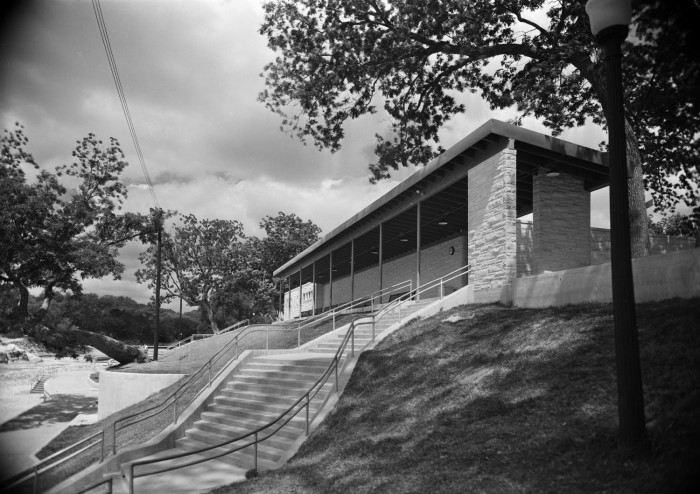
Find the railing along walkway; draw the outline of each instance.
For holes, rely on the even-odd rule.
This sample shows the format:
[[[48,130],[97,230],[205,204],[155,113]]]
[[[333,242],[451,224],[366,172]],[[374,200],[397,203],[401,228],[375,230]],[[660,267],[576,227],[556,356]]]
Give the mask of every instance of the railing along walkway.
[[[308,436],[310,424],[321,411],[321,406],[312,417],[310,411],[310,404],[326,383],[333,377],[336,393],[339,388],[339,376],[355,356],[355,329],[361,326],[372,325],[372,343],[376,337],[376,324],[386,315],[397,309],[400,323],[402,322],[401,307],[407,302],[418,298],[425,292],[438,288],[441,300],[444,296],[444,283],[468,274],[470,266],[466,266],[423,285],[400,296],[380,309],[377,313],[366,316],[359,316],[353,319],[328,367],[321,377],[299,398],[275,419],[254,430],[221,443],[196,450],[156,458],[133,461],[127,464],[127,480],[129,484],[129,493],[134,494],[134,478],[159,474],[191,466],[222,457],[250,447],[254,448],[254,470],[258,468],[258,444],[272,437],[300,413],[304,412],[306,428],[304,433]],[[176,460],[197,455],[197,459],[161,468],[153,468],[155,464]],[[348,345],[350,346],[349,358],[343,358]],[[151,466],[139,472],[135,468]],[[90,487],[93,488],[108,481],[104,481]],[[345,361],[341,367],[341,360]]]

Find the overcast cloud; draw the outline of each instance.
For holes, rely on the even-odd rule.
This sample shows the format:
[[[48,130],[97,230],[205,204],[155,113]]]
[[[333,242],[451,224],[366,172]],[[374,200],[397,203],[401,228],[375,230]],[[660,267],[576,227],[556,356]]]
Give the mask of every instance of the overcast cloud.
[[[378,185],[369,185],[367,164],[373,161],[374,133],[385,133],[389,123],[379,114],[349,124],[342,150],[334,155],[303,144],[279,131],[280,119],[256,100],[264,84],[259,74],[273,55],[257,31],[263,20],[262,0],[114,1],[102,0],[102,9],[129,108],[160,206],[205,218],[235,219],[243,223],[248,235],[260,235],[258,223],[263,216],[285,211],[313,221],[326,233],[398,183],[415,170],[404,170]],[[92,132],[105,141],[111,136],[118,138],[130,164],[124,175],[130,185],[126,210],[145,213],[153,205],[125,121],[101,41],[90,0],[41,0],[25,2],[0,28],[0,126],[11,129],[15,121],[22,123],[30,140],[30,150],[41,165],[49,169],[70,161],[75,141]],[[144,302],[151,294],[133,279],[142,245],[132,242],[120,252],[126,268],[122,281],[94,280],[85,281],[85,292],[130,296]],[[509,119],[515,115],[514,110],[491,112],[477,95],[466,95],[467,114],[449,123],[441,133],[442,146],[449,147],[490,118]],[[595,148],[605,135],[593,125],[565,132],[562,138]],[[607,188],[594,194],[593,226],[607,226]],[[526,119],[524,125],[534,130],[551,133],[534,119]]]

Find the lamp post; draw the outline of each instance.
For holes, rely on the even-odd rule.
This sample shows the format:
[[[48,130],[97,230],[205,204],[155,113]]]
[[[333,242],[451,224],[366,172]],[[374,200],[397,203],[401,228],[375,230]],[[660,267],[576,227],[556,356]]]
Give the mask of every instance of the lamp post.
[[[618,412],[621,443],[633,447],[646,443],[643,393],[635,308],[631,252],[628,200],[625,122],[622,85],[621,48],[622,42],[626,39],[631,18],[631,0],[589,0],[586,5],[592,32],[601,51],[605,67],[606,81],[606,102],[604,106],[609,135],[609,146],[608,157],[609,173],[612,285],[618,396]]]

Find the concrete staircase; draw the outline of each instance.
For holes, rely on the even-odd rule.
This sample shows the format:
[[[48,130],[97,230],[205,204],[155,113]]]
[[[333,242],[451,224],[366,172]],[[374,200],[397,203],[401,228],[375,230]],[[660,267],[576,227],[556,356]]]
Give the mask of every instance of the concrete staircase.
[[[255,357],[251,359],[231,378],[183,437],[175,441],[175,448],[163,451],[148,458],[168,456],[218,445],[256,430],[276,419],[311,388],[328,368],[346,333],[331,333],[317,339],[315,343],[301,351]],[[229,484],[236,476],[242,480],[246,471],[255,467],[254,450],[252,444],[239,451],[202,463],[197,467],[189,467],[164,474],[136,479],[139,492],[167,489],[169,491],[183,482],[182,477],[207,475],[225,477]],[[275,434],[258,445],[257,466],[260,471],[277,467],[287,460],[292,447],[306,432],[306,411],[302,410]],[[409,303],[402,307],[400,320],[398,309],[386,315],[375,325],[375,336],[436,300],[430,299]],[[332,375],[310,403],[309,416],[312,420],[335,390],[335,379]],[[201,458],[211,458],[217,454],[250,443],[251,438],[172,461],[172,466]],[[355,357],[372,341],[372,325],[361,325],[355,331]],[[260,433],[260,438],[269,435],[274,429]],[[349,343],[343,356],[348,357],[351,351]],[[166,465],[160,463],[155,466],[159,469]]]
[[[44,394],[44,392],[45,382],[52,376],[45,376],[45,375],[40,377],[38,381],[34,384],[30,391],[30,394]]]
[[[267,424],[284,412],[308,390],[321,376],[328,367],[331,360],[320,355],[303,352],[257,357],[250,360],[227,384],[192,428],[186,431],[185,437],[175,441],[180,450],[193,451],[212,445],[216,445],[253,431]],[[302,411],[272,437],[258,445],[258,469],[271,469],[297,439],[306,432],[306,412]],[[246,470],[254,467],[254,448],[250,447],[222,457],[221,461]],[[310,417],[314,416],[332,391],[334,383],[329,381],[310,403]],[[271,430],[260,436],[271,434]],[[251,440],[239,443],[244,444]]]

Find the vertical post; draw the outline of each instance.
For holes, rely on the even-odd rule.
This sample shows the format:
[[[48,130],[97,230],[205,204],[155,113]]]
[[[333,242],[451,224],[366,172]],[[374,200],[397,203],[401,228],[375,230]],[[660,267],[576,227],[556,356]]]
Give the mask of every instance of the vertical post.
[[[382,298],[383,282],[383,223],[379,223],[379,245],[378,249],[379,263],[378,267],[379,279],[379,291],[380,289],[379,303],[381,304],[383,300]]]
[[[353,322],[351,330],[351,357],[354,357],[354,350],[355,330],[355,326]]]
[[[354,294],[354,239],[352,239],[351,242],[351,247],[350,270],[350,300],[352,301],[355,299]]]
[[[36,494],[38,493],[38,466],[34,466],[33,488],[33,493]]]
[[[288,277],[288,290],[287,295],[288,301],[288,305],[287,320],[291,320],[292,319],[291,314],[291,296],[292,292],[291,279],[291,273]]]
[[[309,420],[310,404],[309,393],[307,393],[306,398],[306,434],[308,437],[309,433]]]
[[[130,464],[129,473],[129,494],[134,494],[134,467],[133,463]]]
[[[372,341],[376,340],[375,339],[375,326],[376,318],[374,314],[372,316]]]
[[[279,311],[282,313],[284,313],[283,301],[282,294],[282,278],[280,278],[279,283],[279,305],[278,303]]]
[[[313,297],[312,304],[312,316],[314,316],[316,311],[316,301],[317,303],[316,296],[316,269],[315,262],[316,261],[312,262],[312,294],[313,292],[312,299]]]
[[[417,205],[417,218],[416,241],[416,283],[417,289],[420,287],[421,255],[421,203],[419,198]],[[417,291],[415,298],[416,300],[420,300],[420,295]]]
[[[335,387],[337,392],[339,390],[338,375],[338,367],[339,361],[338,363],[338,358],[337,355],[334,359],[335,363]]]
[[[608,109],[606,116],[609,132],[609,149],[611,252],[612,285],[618,397],[618,415],[622,442],[628,445],[638,445],[646,442],[646,435],[643,393],[636,318],[631,253],[627,174],[625,121],[622,89],[621,46],[628,33],[628,26],[616,25],[603,29],[595,38],[601,48],[606,72]]]
[[[104,461],[105,453],[105,429],[103,428],[101,432],[101,451],[100,462]]]
[[[303,282],[302,277],[302,270],[300,267],[299,276],[299,318],[303,317],[302,316],[302,286]]]
[[[178,397],[174,396],[173,405],[173,424],[177,422],[177,398]]]
[[[113,424],[113,437],[112,454],[115,455],[116,453],[117,438],[116,433],[116,421],[114,421]]]
[[[155,220],[157,231],[157,257],[156,276],[155,299],[155,320],[154,339],[153,360],[158,361],[158,346],[160,322],[160,307],[161,301],[160,294],[162,270],[162,213],[160,209],[155,210]]]
[[[440,298],[442,301],[443,297],[444,289],[443,278],[440,278]]]
[[[329,309],[332,309],[333,305],[333,255],[332,251],[330,251],[329,256]]]
[[[269,350],[269,325],[266,325],[266,349]]]
[[[182,335],[182,325],[181,327],[182,319],[182,295],[180,294],[179,314],[178,327],[178,332],[179,334],[178,341],[181,339]]]
[[[257,471],[258,463],[258,432],[255,432],[254,439],[254,470]]]

